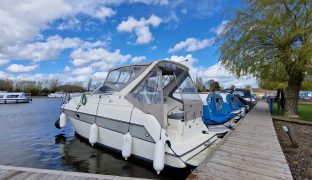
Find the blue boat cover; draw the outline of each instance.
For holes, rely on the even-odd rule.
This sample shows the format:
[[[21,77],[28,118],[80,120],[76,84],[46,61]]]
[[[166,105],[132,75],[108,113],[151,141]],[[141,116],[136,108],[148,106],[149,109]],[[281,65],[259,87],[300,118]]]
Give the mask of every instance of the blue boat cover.
[[[209,94],[207,97],[206,102],[207,100],[207,105],[204,105],[203,108],[203,122],[208,125],[212,125],[223,124],[232,119],[234,116],[230,111],[229,113],[227,108],[226,110],[226,106],[222,98],[219,94]]]

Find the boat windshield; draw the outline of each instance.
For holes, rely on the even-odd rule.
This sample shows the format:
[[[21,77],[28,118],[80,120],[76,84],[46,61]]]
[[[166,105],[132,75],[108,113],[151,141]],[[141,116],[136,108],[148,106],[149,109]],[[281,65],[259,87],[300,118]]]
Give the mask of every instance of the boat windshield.
[[[93,90],[93,94],[102,94],[104,93],[111,94],[120,90],[128,84],[146,69],[146,66],[144,65],[135,65],[131,66],[127,66],[119,68],[109,71],[105,82],[102,86],[98,87],[94,92]]]
[[[115,90],[119,90],[120,89],[124,86],[130,82],[145,69],[145,66],[128,66],[120,68],[113,70],[111,70],[108,75],[105,83],[104,83],[105,85],[110,87]]]

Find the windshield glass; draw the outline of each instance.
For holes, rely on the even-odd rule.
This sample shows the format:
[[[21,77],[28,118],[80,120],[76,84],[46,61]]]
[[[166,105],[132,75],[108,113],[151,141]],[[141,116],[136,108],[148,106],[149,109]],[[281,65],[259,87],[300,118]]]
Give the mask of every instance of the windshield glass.
[[[196,100],[201,100],[199,96],[196,88],[189,74],[187,74],[187,76],[184,80],[179,86],[173,94],[174,97],[181,100],[185,101]]]
[[[119,88],[125,84],[131,79],[139,72],[143,69],[142,68],[141,66],[128,66],[130,67],[125,67],[110,71],[108,75],[108,77],[106,81],[106,84],[109,84],[114,86],[117,88]]]
[[[92,94],[105,94],[103,93],[111,94],[117,91],[115,91],[115,90],[107,86],[103,85],[97,88],[97,89],[92,92]]]

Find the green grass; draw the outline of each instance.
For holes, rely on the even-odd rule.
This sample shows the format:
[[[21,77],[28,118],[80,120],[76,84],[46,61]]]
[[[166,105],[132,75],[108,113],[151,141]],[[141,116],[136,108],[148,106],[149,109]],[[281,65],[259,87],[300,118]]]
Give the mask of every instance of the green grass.
[[[312,104],[299,104],[298,111],[299,109],[299,119],[308,121],[312,121]],[[277,110],[277,103],[274,103],[273,106],[273,110],[272,115],[284,115],[283,112],[278,113]]]

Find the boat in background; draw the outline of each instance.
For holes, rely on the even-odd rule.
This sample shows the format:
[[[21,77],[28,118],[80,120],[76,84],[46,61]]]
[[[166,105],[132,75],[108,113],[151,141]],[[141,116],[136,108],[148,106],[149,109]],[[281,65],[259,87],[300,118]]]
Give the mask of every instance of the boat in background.
[[[211,151],[211,145],[218,139],[215,133],[212,132],[203,124],[202,117],[203,104],[194,85],[189,73],[189,68],[182,64],[177,62],[164,60],[147,63],[130,65],[111,69],[108,74],[104,84],[91,94],[83,94],[79,97],[74,97],[62,106],[62,112],[59,121],[56,122],[56,126],[61,128],[65,127],[67,118],[69,118],[77,134],[89,140],[90,145],[98,144],[114,149],[121,152],[121,156],[127,160],[130,156],[139,158],[153,163],[153,166],[157,173],[160,173],[166,165],[178,168],[184,168],[190,165],[193,167],[199,165]]]
[[[64,98],[65,94],[64,92],[54,92],[56,93],[52,93],[48,95],[48,97],[53,98]]]
[[[4,91],[0,92],[0,103],[4,104],[11,103],[28,103],[32,101],[32,99],[28,93],[20,92],[2,92]]]

